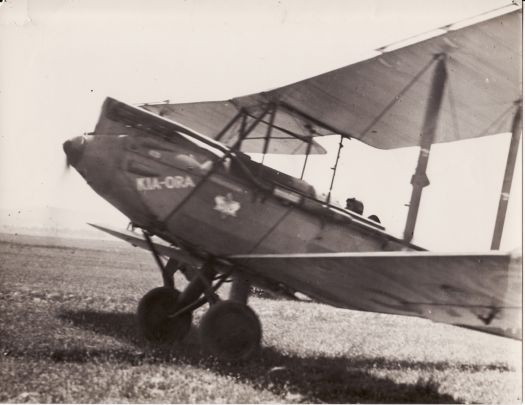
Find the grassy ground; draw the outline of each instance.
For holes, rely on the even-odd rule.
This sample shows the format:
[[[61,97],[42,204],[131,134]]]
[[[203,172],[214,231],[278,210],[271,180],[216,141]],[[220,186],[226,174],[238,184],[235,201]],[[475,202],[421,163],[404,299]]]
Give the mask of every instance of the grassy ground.
[[[263,350],[257,358],[244,365],[224,364],[203,355],[195,329],[180,345],[154,348],[137,335],[134,313],[138,298],[160,283],[160,277],[148,252],[126,247],[119,243],[48,239],[33,237],[0,235],[0,402],[202,402],[243,403],[296,402],[449,403],[460,402],[521,403],[521,342],[515,341],[418,319],[341,310],[313,303],[300,303],[253,298],[250,303],[259,315],[264,329]],[[195,313],[195,324],[206,308]]]

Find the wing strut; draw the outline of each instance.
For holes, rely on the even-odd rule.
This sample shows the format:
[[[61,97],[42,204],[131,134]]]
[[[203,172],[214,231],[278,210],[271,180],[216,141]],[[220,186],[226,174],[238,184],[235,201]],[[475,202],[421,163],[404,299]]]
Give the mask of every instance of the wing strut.
[[[263,148],[262,155],[261,165],[259,171],[259,176],[262,172],[262,165],[267,154],[268,148],[270,142],[272,129],[274,124],[276,114],[277,110],[277,107],[274,103],[271,107],[270,120],[265,135]]]
[[[420,148],[420,152],[415,172],[411,179],[411,183],[413,187],[404,233],[404,241],[409,242],[412,240],[417,218],[423,188],[430,184],[426,172],[430,151],[435,135],[447,77],[446,64],[446,54],[440,54],[435,56],[437,63],[435,69],[430,92],[426,108],[425,116],[421,135]]]
[[[332,169],[333,172],[329,190],[326,201],[329,204],[331,201],[331,195],[334,183],[335,178],[337,171],[338,163],[340,159],[340,157],[341,151],[344,145],[343,146],[343,142],[344,138],[342,134],[340,137],[339,147],[338,145],[338,151],[334,167]]]
[[[306,152],[302,170],[301,173],[300,179],[302,180],[304,176],[306,169],[309,156],[311,151],[312,144],[313,130],[311,133],[312,137],[308,138],[308,142]]]
[[[513,176],[518,150],[519,143],[521,136],[522,106],[521,99],[517,104],[517,108],[512,125],[512,132],[504,177],[497,214],[491,247],[491,250],[498,250],[500,246],[504,225],[509,197]]]

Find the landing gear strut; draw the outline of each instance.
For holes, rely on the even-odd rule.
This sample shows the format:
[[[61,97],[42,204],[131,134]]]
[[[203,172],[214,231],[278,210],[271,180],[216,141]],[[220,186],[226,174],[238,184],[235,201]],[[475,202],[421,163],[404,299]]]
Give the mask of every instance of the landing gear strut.
[[[161,271],[164,286],[149,291],[141,300],[138,306],[138,323],[143,336],[150,341],[161,343],[169,343],[182,340],[191,329],[193,311],[206,303],[211,306],[202,318],[199,327],[200,340],[205,350],[216,357],[228,361],[243,361],[257,353],[261,345],[262,331],[260,322],[256,314],[247,304],[251,285],[249,281],[240,274],[234,274],[229,299],[221,300],[216,292],[221,285],[228,280],[229,274],[217,274],[211,261],[193,272],[193,278],[181,293],[175,288],[174,275],[181,267],[180,263],[171,258],[165,266],[146,232],[145,237]]]
[[[137,313],[139,328],[143,336],[148,340],[158,343],[168,343],[181,340],[187,335],[191,328],[193,310],[206,303],[206,299],[198,299],[206,289],[214,274],[212,268],[204,266],[181,293],[175,288],[174,275],[180,267],[180,263],[171,258],[166,266],[162,265],[161,270],[164,286],[155,288],[147,293],[139,302]],[[211,292],[210,299],[214,296],[214,292]],[[159,256],[158,263],[162,263]]]

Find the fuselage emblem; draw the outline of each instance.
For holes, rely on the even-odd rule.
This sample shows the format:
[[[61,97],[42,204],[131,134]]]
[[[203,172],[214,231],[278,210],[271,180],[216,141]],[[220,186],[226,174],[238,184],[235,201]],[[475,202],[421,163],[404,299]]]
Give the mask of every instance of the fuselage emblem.
[[[222,218],[226,218],[228,216],[236,217],[237,211],[241,208],[241,204],[233,199],[232,193],[227,193],[226,196],[219,195],[214,198],[215,204],[214,209],[220,212]]]

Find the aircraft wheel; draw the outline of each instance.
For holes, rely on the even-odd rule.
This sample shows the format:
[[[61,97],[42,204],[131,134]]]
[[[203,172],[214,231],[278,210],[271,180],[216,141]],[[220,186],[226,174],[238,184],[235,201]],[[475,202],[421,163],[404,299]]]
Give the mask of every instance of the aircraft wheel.
[[[182,340],[190,330],[192,321],[192,316],[191,312],[186,313],[176,318],[168,318],[168,315],[177,311],[177,300],[180,293],[178,290],[168,287],[159,287],[153,289],[143,296],[139,303],[137,312],[139,328],[144,337],[150,341],[160,343],[168,343]]]
[[[235,301],[227,300],[215,303],[202,318],[199,329],[201,341],[205,349],[218,358],[229,361],[238,361],[245,360],[253,355],[259,350],[262,336],[262,329],[259,319],[253,310],[245,304]]]

